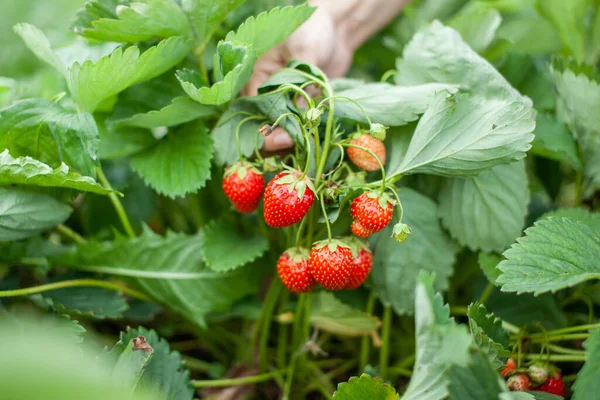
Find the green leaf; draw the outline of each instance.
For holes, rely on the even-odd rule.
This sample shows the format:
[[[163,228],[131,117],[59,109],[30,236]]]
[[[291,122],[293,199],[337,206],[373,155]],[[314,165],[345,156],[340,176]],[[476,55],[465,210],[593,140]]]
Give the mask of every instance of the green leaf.
[[[13,27],[14,32],[19,35],[26,45],[38,58],[51,66],[64,76],[67,76],[67,67],[58,55],[54,53],[48,40],[42,31],[30,24],[24,23],[19,23]]]
[[[436,82],[450,84],[457,84],[476,95],[480,95],[488,99],[492,98],[508,101],[519,101],[527,106],[531,106],[531,100],[521,95],[516,89],[512,88],[508,81],[490,64],[469,47],[462,39],[459,33],[452,29],[444,26],[439,21],[435,21],[428,26],[420,30],[413,38],[404,49],[402,57],[397,62],[397,68],[396,83],[402,85],[412,85]]]
[[[392,175],[421,172],[445,176],[474,176],[496,165],[508,163],[524,158],[534,136],[531,132],[535,129],[535,111],[521,103],[504,100],[473,97],[467,94],[458,94],[448,98],[445,93],[440,93],[419,121],[408,149],[403,161],[397,169],[388,173]]]
[[[496,166],[474,178],[452,178],[444,181],[439,197],[439,214],[443,225],[460,244],[468,247],[472,250],[494,251],[501,252],[514,242],[520,235],[524,226],[529,197],[528,181],[524,162],[516,162],[509,164]]]
[[[594,111],[600,108],[600,84],[579,71],[575,72],[568,68],[562,69],[555,64],[553,70],[553,77],[558,94],[557,109],[559,117],[568,125],[575,136],[581,150],[584,167],[584,180],[585,194],[590,195],[600,187],[600,114]]]
[[[120,292],[97,287],[72,287],[48,291],[30,296],[30,297],[35,304],[46,309],[51,309],[62,314],[70,314],[88,316],[99,319],[118,319],[123,317],[123,312],[127,311],[129,307],[127,303]]]
[[[66,220],[72,212],[72,208],[45,194],[30,192],[15,188],[0,187],[0,198],[3,200],[0,203],[0,241],[9,241],[22,239],[36,235],[41,232],[50,229]]]
[[[217,46],[215,56],[215,71],[218,81],[209,87],[199,85],[195,76],[187,71],[177,71],[177,77],[186,93],[194,100],[202,104],[211,105],[217,105],[225,103],[229,101],[238,94],[241,89],[250,77],[256,58],[256,53],[251,46],[242,45],[238,42],[221,41]]]
[[[486,307],[482,304],[477,303],[469,305],[467,314],[469,321],[469,326],[471,334],[475,343],[480,349],[489,359],[495,369],[502,367],[504,363],[498,357],[508,357],[511,353],[506,349],[509,345],[509,334],[502,326],[502,321],[492,313],[488,313]]]
[[[524,397],[518,398],[513,396],[510,400],[561,400],[565,399],[561,396],[551,394],[543,392],[537,391],[529,391],[527,392],[521,392],[532,397]],[[512,392],[514,394],[519,392]],[[503,399],[500,400],[504,400],[504,397]]]
[[[237,41],[253,47],[259,57],[267,51],[286,38],[308,19],[316,9],[306,3],[296,7],[289,6],[281,8],[277,7],[267,12],[263,12],[256,17],[252,16],[239,26],[236,32],[229,32],[225,40],[233,42]]]
[[[130,86],[155,77],[167,71],[180,62],[188,54],[192,43],[185,38],[178,36],[166,39],[150,48],[140,55],[139,47],[133,46],[129,47],[125,50],[118,48],[109,56],[105,56],[96,62],[86,61],[82,64],[74,63],[69,70],[68,85],[71,93],[84,110],[92,112],[97,108],[100,103],[124,90]]]
[[[147,129],[123,126],[122,127],[114,126],[105,120],[97,117],[100,140],[100,145],[98,151],[98,155],[101,160],[105,160],[119,158],[128,157],[150,147],[157,142],[151,131]]]
[[[120,377],[126,377],[133,383],[132,392],[136,387],[142,375],[150,361],[154,352],[153,348],[145,343],[145,338],[137,336],[139,337],[132,339],[119,356],[113,371],[113,376],[116,380]]]
[[[81,175],[74,172],[70,172],[68,166],[63,163],[57,168],[53,169],[47,165],[30,157],[23,157],[13,158],[7,149],[0,154],[0,185],[10,185],[15,184],[41,186],[44,187],[57,187],[74,189],[85,192],[89,192],[106,195],[112,191],[106,189],[99,184],[90,177]]]
[[[121,276],[160,303],[200,326],[205,326],[205,316],[212,312],[226,311],[233,302],[257,290],[257,285],[261,276],[256,265],[250,265],[229,273],[214,272],[204,265],[202,244],[204,240],[204,233],[191,236],[169,232],[165,238],[145,228],[142,235],[131,239],[119,237],[113,242],[93,242],[73,248],[67,253],[50,257],[54,263],[80,270]]]
[[[466,367],[456,366],[452,366],[450,370],[449,399],[454,400],[498,400],[500,394],[507,392],[506,384],[497,372],[485,355],[480,351],[471,356],[469,363]]]
[[[194,390],[190,382],[189,373],[183,366],[180,354],[176,351],[171,350],[167,341],[159,336],[154,330],[149,330],[142,327],[135,329],[130,329],[126,332],[121,332],[120,339],[111,351],[114,354],[122,354],[129,342],[138,336],[142,336],[146,339],[146,343],[153,349],[152,357],[143,372],[139,381],[136,391],[140,390],[146,392],[159,393],[161,398],[165,400],[190,400],[193,396]]]
[[[396,86],[386,83],[366,83],[358,81],[356,86],[336,91],[335,111],[339,117],[365,123],[369,122],[360,108],[361,107],[372,121],[388,126],[399,126],[418,119],[420,114],[424,113],[434,99],[437,92],[444,91],[451,93],[456,92],[458,86],[454,85],[431,83],[412,86]],[[348,100],[341,98],[346,97],[357,102],[359,106]]]
[[[453,365],[465,367],[469,360],[469,347],[471,343],[471,338],[464,326],[455,325],[454,318],[450,318],[448,305],[444,305],[442,297],[439,293],[435,295],[433,287],[435,276],[425,273],[420,274],[416,287],[415,302],[416,346],[416,358],[412,377],[407,389],[401,398],[403,400],[441,400],[447,398],[449,381],[448,372]]]
[[[167,38],[173,36],[186,36],[190,34],[191,27],[186,15],[175,1],[153,0],[139,0],[135,2],[118,4],[114,10],[114,16],[94,19],[85,21],[85,23],[75,24],[73,28],[75,32],[88,38],[96,40],[133,43],[145,41],[155,38]],[[86,4],[86,9],[93,6]],[[79,21],[83,22],[81,16]]]
[[[586,50],[586,37],[587,37],[585,20],[587,11],[591,4],[591,0],[574,0],[567,2],[559,0],[544,0],[537,3],[540,14],[553,23],[556,29],[565,50],[571,55],[580,63],[584,61]]]
[[[245,265],[262,256],[269,246],[269,242],[261,234],[249,235],[243,234],[234,224],[221,220],[217,220],[212,222],[205,227],[204,257],[207,265],[211,270],[219,272],[229,271]]]
[[[478,262],[484,274],[489,282],[497,286],[499,285],[496,282],[498,277],[501,275],[501,271],[496,266],[501,262],[502,258],[496,254],[480,252],[478,256]]]
[[[530,294],[520,294],[494,291],[490,296],[486,302],[487,308],[500,318],[508,322],[518,326],[530,324],[532,320],[535,321],[548,330],[566,327],[568,323],[566,316],[559,305],[556,296],[549,294],[545,294],[537,296]],[[497,281],[495,286],[501,286]]]
[[[508,19],[504,19],[496,34],[497,39],[509,41],[512,45],[511,50],[513,49],[522,53],[537,55],[554,53],[560,51],[561,47],[560,40],[556,31],[551,23],[545,19],[535,15],[515,15]],[[531,40],[535,37],[543,37],[545,40]]]
[[[311,307],[310,322],[315,328],[338,335],[347,336],[360,336],[369,334],[375,331],[380,324],[378,318],[351,307],[343,303],[330,292],[321,291],[315,295],[311,301]]]
[[[449,22],[449,26],[459,32],[463,40],[475,51],[480,53],[487,49],[494,39],[495,34],[502,21],[502,17],[496,9],[492,8],[487,9],[481,8],[458,13]]]
[[[504,253],[505,260],[500,263],[498,268],[504,273],[498,278],[498,282],[503,284],[502,291],[531,292],[538,294],[550,291],[554,292],[572,286],[590,279],[600,279],[600,265],[596,262],[600,257],[600,236],[584,224],[576,222],[567,218],[551,218],[536,222],[534,226],[525,231],[526,235]]]
[[[171,103],[157,110],[151,110],[146,112],[133,114],[133,115],[113,121],[117,125],[130,126],[146,128],[154,128],[164,126],[169,127],[185,123],[197,119],[213,115],[215,111],[213,107],[200,104],[187,97],[177,97],[172,99]]]
[[[207,43],[216,30],[230,12],[242,4],[244,0],[181,0],[183,10],[187,13],[195,31],[197,39],[200,44],[200,48],[204,49]]]
[[[101,352],[94,348],[74,344],[72,335],[66,333],[72,331],[70,324],[57,321],[53,323],[42,319],[31,319],[22,314],[18,317],[3,317],[0,321],[0,352],[9,362],[5,362],[0,365],[0,379],[3,383],[3,391],[10,394],[11,399],[36,399],[54,400],[75,399],[98,400],[157,400],[162,398],[146,391],[131,395],[131,382],[124,377],[113,378],[111,364]]]
[[[547,213],[546,213],[539,218],[542,219],[548,219],[551,217],[555,217],[559,218],[561,217],[568,218],[576,222],[585,224],[591,229],[600,235],[600,213],[594,212],[590,212],[589,210],[582,208],[561,208]]]
[[[339,383],[336,391],[333,395],[333,399],[338,400],[361,400],[365,399],[374,400],[394,400],[398,398],[396,390],[390,385],[385,383],[379,379],[373,378],[367,374],[363,374],[359,377],[351,377],[348,382]]]
[[[123,126],[136,126],[145,128],[168,127],[178,125],[199,118],[211,116],[218,110],[214,107],[200,104],[194,101],[187,96],[174,74],[167,72],[166,74],[146,82],[131,87],[120,94],[119,101],[115,106],[114,113],[110,120],[110,125]]]
[[[171,131],[162,139],[158,141],[150,148],[134,156],[131,160],[131,166],[144,180],[148,184],[158,192],[170,197],[182,196],[187,193],[196,191],[205,185],[206,181],[210,178],[210,167],[213,154],[212,140],[203,124],[199,123],[192,123]]]
[[[413,312],[415,287],[420,270],[435,271],[437,277],[436,284],[436,289],[441,290],[448,288],[448,279],[452,273],[452,267],[458,248],[443,231],[438,221],[438,212],[437,205],[428,198],[410,189],[403,188],[398,191],[405,213],[403,222],[409,225],[413,232],[405,243],[400,244],[391,236],[392,224],[383,231],[373,236],[374,252],[374,261],[371,273],[371,286],[375,295],[380,298],[385,305],[391,305],[397,313],[401,315]]]
[[[96,155],[99,140],[97,126],[92,116],[88,113],[73,113],[64,109],[55,102],[42,99],[28,99],[15,102],[10,106],[0,111],[0,148],[8,149],[14,157],[30,156],[54,168],[59,167],[63,162],[76,171],[84,175],[95,176],[95,168],[99,165]]]
[[[600,367],[600,328],[596,328],[592,330],[591,329],[589,338],[583,343],[583,346],[586,351],[586,361],[584,365],[577,375],[577,378],[573,386],[574,394],[572,398],[574,400],[593,400],[600,389],[600,383],[597,378],[597,372]]]
[[[546,114],[539,114],[536,120],[536,128],[534,131],[535,138],[532,144],[531,153],[560,162],[564,162],[576,169],[581,169],[582,165],[580,161],[576,144],[572,134],[565,125],[558,121],[553,117]]]

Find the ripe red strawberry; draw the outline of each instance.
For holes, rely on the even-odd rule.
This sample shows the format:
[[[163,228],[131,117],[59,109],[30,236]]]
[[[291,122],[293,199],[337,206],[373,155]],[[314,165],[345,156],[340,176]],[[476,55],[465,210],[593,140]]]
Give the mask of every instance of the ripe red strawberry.
[[[353,147],[348,147],[347,152],[349,159],[359,168],[368,171],[375,171],[380,169],[379,163],[377,161],[373,156],[364,150]],[[374,138],[368,134],[363,134],[358,137],[350,141],[350,144],[365,148],[373,152],[380,160],[383,165],[385,165],[386,159],[386,149],[383,142]]]
[[[354,239],[350,243],[351,248],[354,258],[349,280],[345,288],[348,290],[354,289],[362,285],[370,273],[373,263],[373,255],[366,242]]]
[[[370,230],[365,228],[361,223],[356,220],[354,220],[351,225],[351,230],[353,234],[357,236],[362,238],[366,238],[371,235],[374,232]]]
[[[224,192],[238,211],[245,213],[251,213],[257,208],[261,198],[264,186],[264,178],[262,174],[249,163],[245,162],[238,162],[226,170],[222,185]]]
[[[531,386],[530,379],[526,375],[522,374],[518,374],[510,377],[507,382],[508,389],[511,391],[526,391],[530,390]]]
[[[308,261],[309,253],[307,249],[301,248],[292,248],[285,251],[278,260],[277,265],[278,274],[281,280],[290,291],[295,294],[306,292],[310,292],[315,287],[315,282],[308,270]]]
[[[285,227],[299,222],[306,214],[313,203],[315,198],[313,186],[309,179],[305,177],[301,182],[299,179],[302,174],[298,171],[285,171],[275,176],[268,184],[265,190],[264,199],[264,217],[267,224],[272,227],[277,228]]]
[[[507,361],[505,368],[501,371],[501,376],[504,377],[505,377],[513,371],[515,371],[517,366],[515,362],[512,358],[509,358]]]
[[[392,218],[393,214],[393,206],[392,202],[387,195],[380,195],[375,192],[368,192],[360,195],[354,199],[351,205],[351,216],[361,224],[365,228],[374,232],[378,232],[388,225]]]
[[[354,260],[350,247],[346,244],[338,240],[325,240],[314,244],[309,257],[309,271],[317,283],[327,290],[341,290],[348,284]]]
[[[535,389],[535,390],[557,395],[565,397],[565,391],[566,393],[564,381],[561,374],[558,370],[554,375],[548,378],[542,385]]]

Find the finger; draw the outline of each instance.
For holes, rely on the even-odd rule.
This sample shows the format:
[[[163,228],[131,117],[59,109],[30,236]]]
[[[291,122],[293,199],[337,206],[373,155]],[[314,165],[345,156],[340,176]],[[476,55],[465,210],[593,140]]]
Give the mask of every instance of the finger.
[[[258,93],[258,88],[273,74],[283,67],[286,62],[282,55],[282,49],[280,45],[270,50],[259,58],[256,63],[252,74],[248,82],[242,90],[242,96],[256,96]]]
[[[295,143],[288,133],[284,131],[282,127],[276,127],[271,134],[264,139],[263,150],[268,152],[272,152],[281,150],[293,147]]]

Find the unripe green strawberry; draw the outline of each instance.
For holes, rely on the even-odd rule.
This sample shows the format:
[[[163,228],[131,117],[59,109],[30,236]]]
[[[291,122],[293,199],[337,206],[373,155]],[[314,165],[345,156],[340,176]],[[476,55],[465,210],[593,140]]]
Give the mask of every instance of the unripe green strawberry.
[[[309,257],[309,271],[317,283],[327,290],[340,290],[346,287],[348,283],[354,259],[350,247],[346,244],[338,240],[325,240],[314,244]]]
[[[511,391],[526,391],[530,390],[531,386],[530,379],[526,375],[522,374],[518,374],[510,377],[507,382],[508,389]]]
[[[535,384],[540,384],[544,383],[548,379],[549,373],[548,365],[544,363],[534,363],[528,367],[528,371],[527,372],[532,382],[537,383]]]
[[[264,178],[262,174],[248,162],[238,162],[226,170],[225,175],[223,179],[222,186],[225,193],[237,210],[244,213],[251,213],[257,208],[263,192],[264,184]]]
[[[308,261],[309,253],[307,249],[299,248],[292,248],[285,251],[278,260],[277,265],[277,271],[280,278],[284,284],[291,292],[296,294],[305,292],[309,292],[315,287],[315,282],[308,270]]]
[[[364,150],[353,147],[348,147],[347,152],[349,158],[357,167],[366,171],[375,171],[380,169],[380,166],[376,159],[370,154]],[[386,149],[384,143],[368,134],[362,134],[357,138],[350,141],[350,144],[362,147],[369,150],[379,158],[381,164],[385,165],[386,159]]]
[[[351,216],[361,224],[365,228],[374,232],[378,232],[387,226],[391,220],[393,215],[393,206],[392,202],[386,194],[381,195],[377,192],[368,192],[360,195],[353,200],[351,206]]]
[[[313,185],[307,177],[300,180],[302,174],[298,171],[286,171],[277,175],[270,181],[265,190],[264,197],[264,208],[263,212],[265,221],[270,227],[279,228],[288,226],[299,222],[306,214],[313,203],[315,198]]]
[[[372,137],[378,140],[383,141],[386,139],[386,127],[378,123],[373,123],[372,125],[371,123],[369,130]]]

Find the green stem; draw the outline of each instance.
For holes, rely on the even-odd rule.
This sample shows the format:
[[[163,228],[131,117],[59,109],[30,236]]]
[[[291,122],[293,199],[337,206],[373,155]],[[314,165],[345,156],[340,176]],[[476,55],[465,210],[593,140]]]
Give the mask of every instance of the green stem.
[[[195,388],[218,387],[223,387],[236,386],[248,384],[257,383],[268,381],[273,379],[277,376],[284,372],[279,370],[277,371],[271,372],[258,375],[236,378],[227,379],[211,380],[191,380],[192,384]]]
[[[332,237],[330,224],[328,218],[326,211],[322,193],[319,196],[319,200],[321,205],[321,209],[324,217],[328,235],[328,240],[331,241]]]
[[[185,367],[193,371],[203,372],[205,373],[209,372],[212,367],[212,364],[208,362],[191,357],[186,355],[182,355],[182,362]]]
[[[545,337],[561,335],[567,333],[577,332],[582,331],[586,331],[590,330],[594,328],[600,327],[600,324],[592,324],[582,325],[555,330],[542,333],[533,334],[528,336],[529,339],[545,338]]]
[[[586,362],[586,355],[576,355],[566,354],[552,355],[544,356],[540,357],[540,354],[521,354],[521,358],[527,360],[538,360],[542,358],[549,361],[562,362]]]
[[[29,295],[53,290],[71,287],[99,287],[111,290],[120,291],[132,297],[145,301],[152,302],[152,299],[143,293],[125,286],[101,280],[87,279],[76,279],[57,282],[26,288],[10,290],[0,291],[0,297],[13,297]]]
[[[483,304],[484,304],[492,293],[494,289],[494,285],[492,283],[488,283],[486,287],[482,293],[481,294],[478,300],[478,303]]]
[[[370,339],[368,335],[366,335],[361,338],[361,344],[359,361],[360,363],[359,365],[360,371],[364,371],[364,369],[369,361],[370,349]],[[372,292],[370,292],[366,308],[366,313],[371,316],[373,313],[375,302],[375,297]]]
[[[465,306],[451,306],[450,310],[452,315],[461,315],[466,316],[467,314],[468,308]]]
[[[111,192],[108,195],[115,209],[122,224],[124,229],[128,236],[132,238],[136,236],[124,209],[119,199],[115,193]],[[112,188],[109,182],[103,172],[102,168],[97,168],[97,172],[98,178],[101,184],[107,189],[112,190]]]
[[[400,212],[399,221],[402,222],[403,218],[404,210],[402,204],[402,203],[396,190],[392,187],[388,185],[386,185],[388,189],[392,192],[397,201]]]
[[[67,226],[62,224],[58,224],[56,228],[60,233],[74,241],[76,243],[82,245],[84,245],[88,243],[88,241],[76,232]]]
[[[296,248],[300,249],[300,241],[301,233],[305,224],[305,222],[307,218],[303,218],[298,229],[296,236],[295,244]]]
[[[390,367],[389,370],[390,375],[397,375],[401,376],[410,377],[412,376],[412,372],[410,369],[397,367]]]
[[[590,337],[588,333],[577,333],[575,334],[570,334],[556,335],[548,337],[542,338],[536,338],[529,341],[532,343],[539,343],[550,342],[563,341],[580,340],[584,340]]]
[[[382,338],[382,345],[380,349],[379,365],[380,375],[383,381],[387,380],[388,369],[390,338],[390,331],[391,327],[392,313],[391,306],[385,306],[384,309],[383,319]]]
[[[263,308],[264,314],[262,318],[262,323],[259,347],[259,366],[261,372],[265,371],[267,366],[267,346],[271,322],[272,320],[273,311],[282,288],[281,280],[275,276],[270,286]]]
[[[277,356],[277,364],[279,368],[284,368],[286,363],[287,354],[287,350],[288,342],[287,344],[289,329],[289,324],[280,324],[278,328],[277,348],[276,352]],[[279,306],[278,310],[280,314],[284,312],[286,306],[289,300],[289,291],[284,290]]]
[[[386,176],[385,169],[381,161],[377,155],[369,149],[366,148],[361,146],[356,145],[349,143],[345,143],[344,146],[349,147],[353,147],[364,151],[368,153],[373,157],[375,158],[380,168],[382,176],[381,183],[381,194],[385,193],[386,185]]]
[[[386,82],[390,77],[394,76],[397,72],[397,70],[393,69],[386,71],[382,76],[380,80],[380,82]]]
[[[250,116],[243,119],[237,124],[235,133],[235,137],[238,155],[240,161],[243,161],[245,158],[242,152],[241,143],[239,139],[239,132],[242,125],[249,120],[264,119],[264,117],[256,115],[252,115],[254,116]]]
[[[322,107],[325,102],[330,100],[339,99],[345,100],[350,102],[357,106],[363,114],[370,125],[372,124],[372,122],[364,109],[359,103],[352,99],[345,96],[330,96],[325,98],[317,105],[317,109],[318,108]]]
[[[585,351],[571,349],[561,346],[546,343],[545,346],[550,350],[557,353],[566,354],[585,355]]]

